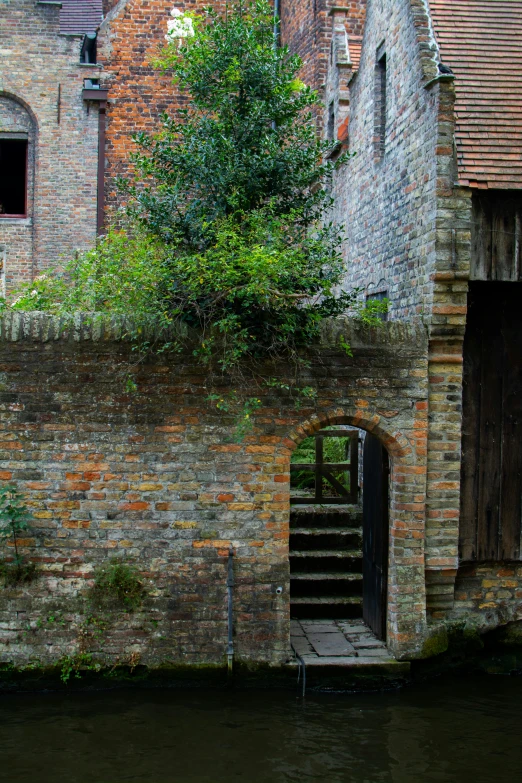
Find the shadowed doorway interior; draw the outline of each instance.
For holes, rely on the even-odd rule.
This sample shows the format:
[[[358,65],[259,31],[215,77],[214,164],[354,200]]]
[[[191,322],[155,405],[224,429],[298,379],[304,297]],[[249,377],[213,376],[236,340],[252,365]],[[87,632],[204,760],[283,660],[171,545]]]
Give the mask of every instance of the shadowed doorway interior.
[[[299,620],[316,620],[323,619],[350,620],[363,619],[378,639],[386,639],[386,625],[388,542],[388,455],[377,438],[361,430],[344,426],[337,426],[322,430],[303,441],[293,454],[291,468],[290,571],[290,602],[291,618]]]

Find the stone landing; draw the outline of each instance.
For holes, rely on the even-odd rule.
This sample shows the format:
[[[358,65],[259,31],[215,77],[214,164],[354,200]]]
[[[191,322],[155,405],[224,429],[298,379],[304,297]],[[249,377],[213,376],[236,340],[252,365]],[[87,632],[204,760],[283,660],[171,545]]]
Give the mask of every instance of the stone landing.
[[[291,620],[291,641],[294,649],[305,662],[308,685],[313,688],[364,689],[394,687],[404,684],[408,679],[410,668],[409,662],[399,662],[390,653],[383,642],[377,639],[370,629],[360,620],[316,619],[318,620]],[[292,662],[291,666],[297,666],[297,662]]]

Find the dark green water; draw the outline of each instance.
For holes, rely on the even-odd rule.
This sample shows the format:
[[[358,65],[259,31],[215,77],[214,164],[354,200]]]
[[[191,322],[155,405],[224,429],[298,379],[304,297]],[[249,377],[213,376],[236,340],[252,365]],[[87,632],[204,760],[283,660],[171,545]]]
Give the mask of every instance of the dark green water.
[[[0,697],[0,780],[12,783],[204,783],[242,782],[247,783],[388,783],[427,783],[443,781],[450,783],[497,783],[522,781],[522,678],[485,677],[477,679],[443,679],[395,692],[358,695],[309,694],[303,704],[292,692],[256,691],[237,692],[160,690],[57,694],[8,695]]]

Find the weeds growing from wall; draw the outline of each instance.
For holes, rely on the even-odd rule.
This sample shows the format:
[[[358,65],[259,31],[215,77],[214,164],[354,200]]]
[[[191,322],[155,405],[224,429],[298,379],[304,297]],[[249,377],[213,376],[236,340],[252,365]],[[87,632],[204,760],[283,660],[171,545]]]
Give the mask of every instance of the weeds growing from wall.
[[[146,594],[143,582],[137,569],[132,564],[113,558],[109,562],[100,566],[95,570],[94,583],[89,592],[88,599],[94,608],[109,609],[117,609],[127,611],[135,611],[142,603]]]
[[[23,496],[14,485],[6,485],[0,488],[0,538],[7,544],[11,543],[15,554],[11,558],[0,563],[0,576],[3,580],[5,586],[13,586],[18,584],[31,582],[35,577],[37,572],[36,565],[28,560],[21,554],[20,547],[23,540],[22,534],[28,532],[30,517]]]

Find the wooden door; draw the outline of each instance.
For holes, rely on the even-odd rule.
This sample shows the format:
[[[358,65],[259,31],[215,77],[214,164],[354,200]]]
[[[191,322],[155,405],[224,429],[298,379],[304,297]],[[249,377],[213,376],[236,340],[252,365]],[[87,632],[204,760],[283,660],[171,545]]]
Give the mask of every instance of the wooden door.
[[[388,488],[389,466],[388,454],[376,437],[366,433],[363,454],[363,619],[379,639],[386,639],[389,520],[388,507]]]
[[[464,347],[461,507],[460,530],[460,557],[463,562],[519,560],[521,555],[520,546],[522,510],[522,302],[522,283],[472,282],[469,289],[468,314]]]

